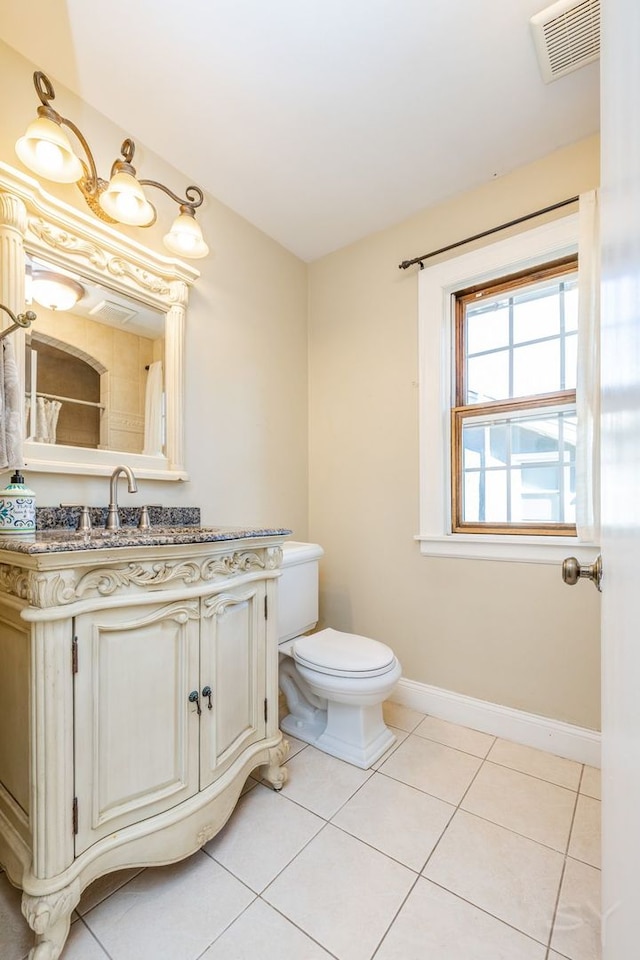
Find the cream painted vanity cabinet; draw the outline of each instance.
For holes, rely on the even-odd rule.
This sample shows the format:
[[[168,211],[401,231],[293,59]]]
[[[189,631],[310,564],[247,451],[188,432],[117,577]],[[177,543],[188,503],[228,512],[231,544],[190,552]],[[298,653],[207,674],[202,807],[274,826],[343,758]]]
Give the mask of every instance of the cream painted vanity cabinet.
[[[203,542],[174,543],[171,537],[127,533],[109,539],[68,534],[69,541],[0,548],[0,861],[12,882],[23,889],[22,911],[36,935],[30,960],[54,960],[60,955],[82,890],[98,876],[123,867],[168,863],[190,855],[217,833],[232,812],[248,775],[257,768],[277,790],[284,784],[287,746],[278,729],[276,587],[285,530],[213,533]]]

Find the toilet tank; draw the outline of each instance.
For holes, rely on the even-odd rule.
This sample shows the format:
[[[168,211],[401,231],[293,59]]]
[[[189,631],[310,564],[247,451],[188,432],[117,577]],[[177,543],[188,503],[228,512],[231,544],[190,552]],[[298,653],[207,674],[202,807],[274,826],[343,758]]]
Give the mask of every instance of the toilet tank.
[[[281,568],[281,575],[278,581],[278,629],[279,643],[283,643],[314,628],[318,620],[318,598],[319,560],[324,552],[321,545],[291,541],[286,541],[283,545],[283,558]]]

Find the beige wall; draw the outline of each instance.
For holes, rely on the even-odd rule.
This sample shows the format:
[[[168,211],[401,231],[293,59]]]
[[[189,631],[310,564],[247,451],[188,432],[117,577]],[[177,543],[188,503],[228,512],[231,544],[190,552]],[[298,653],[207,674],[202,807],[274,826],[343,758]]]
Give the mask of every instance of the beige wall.
[[[122,504],[200,505],[205,523],[284,525],[293,528],[297,537],[307,536],[307,265],[209,195],[198,217],[213,253],[195,264],[202,273],[192,293],[187,323],[186,364],[186,461],[191,479],[186,483],[141,482],[139,495],[129,495],[123,483],[119,496]],[[32,83],[33,69],[47,69],[47,63],[33,65],[0,42],[0,159],[20,168],[13,145],[34,115],[38,103]],[[82,129],[94,150],[101,176],[106,176],[124,138],[136,132],[121,130],[59,85],[52,76],[56,90],[55,106]],[[108,501],[108,480],[30,473],[28,480],[42,506],[64,501],[103,505]],[[178,193],[193,181],[188,172],[178,172],[137,142],[136,162],[140,176],[161,181]],[[151,198],[159,209],[158,224],[145,231],[130,229],[131,236],[167,254],[160,240],[178,208],[155,190]],[[82,197],[74,185],[49,184],[47,190],[86,211]]]
[[[398,262],[597,184],[597,141],[590,139],[325,258],[309,267],[210,196],[199,216],[213,254],[197,264],[202,274],[192,293],[187,334],[186,458],[192,479],[186,485],[143,481],[138,498],[121,489],[121,502],[201,505],[205,522],[285,524],[299,537],[317,539],[324,545],[322,612],[327,623],[387,640],[399,652],[406,677],[484,699],[595,728],[599,721],[599,604],[596,592],[585,583],[571,591],[560,583],[559,570],[552,566],[421,558],[414,536],[418,530],[417,332],[417,284],[415,271],[399,272]],[[31,78],[34,66],[0,43],[0,158],[18,166],[12,146],[37,106]],[[122,131],[59,86],[55,106],[75,120],[95,147],[101,173],[108,170],[123,137],[136,131]],[[28,479],[43,506],[66,501],[106,504],[107,480],[32,474]],[[192,181],[138,145],[136,159],[142,176],[158,179],[177,189]],[[76,187],[55,185],[51,191],[82,208]],[[142,234],[149,245],[161,250],[161,224]],[[175,210],[156,195],[163,225]],[[307,409],[307,352],[312,365]]]
[[[593,728],[599,727],[599,595],[588,583],[571,590],[561,583],[559,567],[553,565],[423,558],[413,537],[418,531],[418,421],[417,268],[400,272],[398,263],[596,186],[598,182],[598,140],[594,138],[562,151],[313,263],[310,268],[310,537],[324,545],[322,611],[325,622],[389,642],[402,660],[404,677],[475,697]]]

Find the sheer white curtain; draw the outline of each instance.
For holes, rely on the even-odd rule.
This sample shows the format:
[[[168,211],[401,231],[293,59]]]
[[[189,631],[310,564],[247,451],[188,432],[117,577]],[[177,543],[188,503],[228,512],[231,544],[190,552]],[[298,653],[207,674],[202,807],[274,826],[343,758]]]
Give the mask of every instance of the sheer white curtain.
[[[599,430],[600,408],[600,375],[599,352],[600,328],[600,256],[598,191],[591,191],[580,196],[579,217],[579,305],[578,338],[577,412],[578,432],[576,454],[576,487],[577,509],[576,516],[578,536],[583,540],[597,543],[599,539],[599,473],[600,451]]]

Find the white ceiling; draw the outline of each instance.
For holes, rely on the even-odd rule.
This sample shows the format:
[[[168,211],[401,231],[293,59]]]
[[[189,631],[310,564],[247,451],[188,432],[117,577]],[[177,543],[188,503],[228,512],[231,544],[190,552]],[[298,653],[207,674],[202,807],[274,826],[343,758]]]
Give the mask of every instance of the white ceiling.
[[[1,0],[0,37],[208,191],[305,260],[311,260],[599,130],[598,66],[597,62],[546,86],[540,77],[528,18],[548,5],[546,0],[179,0],[109,0],[100,6],[89,0]],[[141,169],[140,176],[154,178],[153,170]]]

